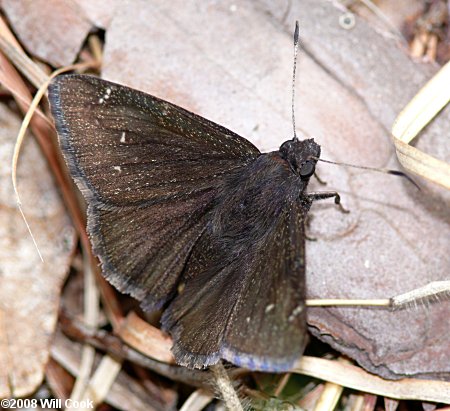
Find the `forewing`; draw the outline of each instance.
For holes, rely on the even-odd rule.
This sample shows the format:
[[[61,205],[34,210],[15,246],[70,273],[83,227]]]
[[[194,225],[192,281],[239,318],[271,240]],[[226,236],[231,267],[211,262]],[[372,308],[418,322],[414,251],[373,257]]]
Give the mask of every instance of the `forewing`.
[[[63,151],[74,177],[87,198],[106,205],[121,206],[152,203],[175,197],[188,197],[191,193],[201,191],[215,185],[215,180],[230,170],[241,167],[255,159],[261,153],[250,142],[228,130],[203,118],[162,100],[139,91],[90,76],[69,75],[56,78],[49,87],[49,99]]]
[[[271,231],[263,241],[257,244],[251,244],[239,260],[227,265],[221,264],[221,254],[211,267],[201,255],[189,264],[194,264],[193,270],[199,270],[199,274],[188,281],[183,293],[177,297],[164,314],[163,325],[174,336],[175,344],[173,350],[178,362],[191,367],[197,367],[213,364],[220,358],[224,358],[237,365],[256,370],[277,372],[289,370],[303,351],[306,337],[305,300],[304,210],[298,200],[284,209]],[[201,241],[207,243],[210,239],[203,237]],[[211,248],[207,252],[215,251]]]
[[[63,152],[72,174],[88,203],[88,229],[96,253],[101,259],[105,276],[119,289],[141,300],[146,308],[160,307],[174,291],[188,254],[203,231],[214,199],[218,181],[229,172],[244,167],[261,154],[251,143],[226,129],[174,105],[144,93],[90,76],[70,75],[56,78],[49,87],[49,98]]]

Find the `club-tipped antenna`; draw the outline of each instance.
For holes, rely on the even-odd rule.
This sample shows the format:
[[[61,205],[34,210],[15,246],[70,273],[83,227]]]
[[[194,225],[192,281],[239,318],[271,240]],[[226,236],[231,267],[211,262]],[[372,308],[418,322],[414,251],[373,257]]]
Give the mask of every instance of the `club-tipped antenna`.
[[[297,140],[296,130],[295,119],[295,87],[296,71],[297,57],[299,41],[299,24],[297,20],[295,25],[294,40],[294,59],[293,66],[292,89],[292,119],[294,136],[293,140]]]
[[[405,173],[401,171],[389,169],[370,167],[366,166],[362,166],[345,163],[335,162],[323,159],[321,159],[317,157],[310,157],[313,159],[317,161],[319,161],[331,164],[343,166],[348,167],[357,168],[372,171],[399,176],[404,178],[406,179],[411,183],[419,190],[420,190],[420,188],[418,184],[409,176]]]

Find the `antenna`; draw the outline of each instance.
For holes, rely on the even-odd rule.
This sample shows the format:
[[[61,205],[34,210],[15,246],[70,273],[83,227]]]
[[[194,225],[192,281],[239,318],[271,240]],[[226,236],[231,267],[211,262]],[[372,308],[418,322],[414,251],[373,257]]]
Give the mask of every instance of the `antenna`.
[[[299,24],[297,20],[295,25],[294,40],[294,61],[293,66],[292,89],[292,119],[294,136],[293,140],[298,140],[296,133],[295,118],[295,90],[296,68],[297,58],[299,39]]]
[[[411,183],[419,190],[420,190],[420,188],[418,184],[409,176],[405,173],[397,170],[378,168],[371,167],[365,166],[354,165],[346,163],[342,163],[321,159],[317,157],[312,156],[309,158],[319,161],[331,164],[343,166],[348,167],[357,168],[366,170],[373,171],[399,176],[405,178]]]

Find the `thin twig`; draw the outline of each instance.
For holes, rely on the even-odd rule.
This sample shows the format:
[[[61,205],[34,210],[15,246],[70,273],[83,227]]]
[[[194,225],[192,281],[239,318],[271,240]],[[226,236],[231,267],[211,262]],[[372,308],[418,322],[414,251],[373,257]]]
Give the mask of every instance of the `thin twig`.
[[[221,361],[215,365],[210,367],[211,370],[214,374],[217,386],[221,394],[223,400],[227,408],[232,411],[243,411],[243,408],[240,402],[236,392],[226,371]]]

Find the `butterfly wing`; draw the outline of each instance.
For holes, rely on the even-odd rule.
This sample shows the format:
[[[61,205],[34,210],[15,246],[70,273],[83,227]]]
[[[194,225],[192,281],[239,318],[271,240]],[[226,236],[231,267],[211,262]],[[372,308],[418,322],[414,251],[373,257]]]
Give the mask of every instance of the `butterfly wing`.
[[[265,371],[280,372],[290,370],[294,363],[303,353],[307,341],[305,295],[306,297],[305,267],[304,211],[297,202],[283,213],[266,247],[253,255],[248,263],[248,267],[252,267],[244,291],[237,302],[223,343],[221,356],[231,362],[246,368]],[[259,340],[263,342],[260,347],[254,343]]]
[[[287,371],[303,352],[306,337],[304,227],[304,218],[310,204],[306,198],[298,199],[298,188],[291,172],[283,167],[278,175],[265,164],[261,171],[269,174],[265,185],[257,169],[250,165],[249,179],[241,184],[230,184],[224,195],[231,199],[230,203],[238,206],[233,210],[228,209],[225,201],[218,207],[217,214],[226,215],[230,222],[214,222],[213,227],[205,232],[196,246],[188,263],[185,289],[171,304],[165,312],[162,319],[163,327],[171,333],[175,342],[173,350],[178,363],[193,367],[200,367],[216,363],[222,357],[235,364],[255,370],[272,371]],[[272,192],[272,201],[261,208],[260,201],[268,192]],[[242,188],[233,192],[234,185]],[[214,225],[219,232],[214,234]]]
[[[88,229],[96,253],[102,261],[104,274],[120,291],[128,293],[140,300],[147,309],[161,306],[174,291],[188,254],[203,231],[214,200],[218,181],[228,172],[244,167],[260,155],[259,150],[246,140],[230,131],[199,116],[150,95],[90,76],[70,75],[56,78],[49,87],[49,98],[63,152],[72,174],[88,203]]]

